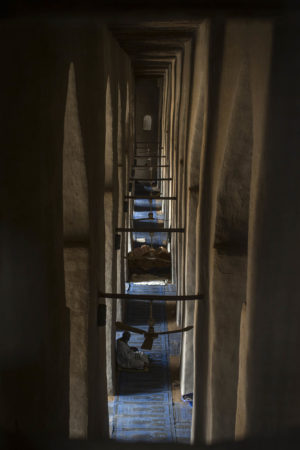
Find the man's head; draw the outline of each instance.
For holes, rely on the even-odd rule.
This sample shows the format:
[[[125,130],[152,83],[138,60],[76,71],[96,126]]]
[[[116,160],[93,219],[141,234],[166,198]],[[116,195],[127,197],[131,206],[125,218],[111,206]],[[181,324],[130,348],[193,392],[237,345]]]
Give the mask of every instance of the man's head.
[[[126,342],[128,342],[130,338],[131,335],[130,332],[126,331],[124,331],[122,337],[122,339]]]

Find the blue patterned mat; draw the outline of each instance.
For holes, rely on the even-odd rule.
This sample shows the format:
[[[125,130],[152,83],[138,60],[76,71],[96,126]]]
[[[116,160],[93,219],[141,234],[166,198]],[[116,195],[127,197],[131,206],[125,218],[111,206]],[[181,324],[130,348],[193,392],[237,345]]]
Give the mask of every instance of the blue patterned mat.
[[[152,236],[152,244],[154,248],[158,247],[162,245],[165,246],[167,245],[168,233],[164,232],[154,232]],[[151,237],[149,233],[145,232],[137,232],[133,233],[133,240],[137,242],[137,239],[143,239],[143,242],[140,241],[140,245],[144,245],[145,244],[150,245],[151,243]]]
[[[150,218],[148,221],[148,215],[149,211],[144,211],[144,210],[142,211],[134,211],[133,214],[133,218],[134,220],[147,218],[146,219],[145,222],[149,223],[149,224],[153,223],[153,219],[151,222]],[[156,219],[160,220],[164,220],[164,216],[162,213],[155,210],[152,211],[153,215],[153,218]]]
[[[173,404],[169,370],[169,355],[176,356],[180,355],[181,334],[163,335],[155,339],[151,351],[144,352],[151,358],[151,364],[149,372],[141,372],[131,373],[122,371],[118,373],[118,392],[113,403],[109,403],[110,425],[110,434],[112,439],[124,441],[171,442],[190,442],[191,408],[182,402]],[[136,301],[132,300],[127,302],[125,323],[146,330],[148,329],[149,311],[150,305],[148,301]],[[141,293],[161,295],[163,300],[164,295],[172,294],[176,292],[175,286],[149,285],[136,285],[130,282],[130,288],[128,292],[137,294]],[[154,301],[153,306],[153,314],[156,331],[167,331],[165,301]],[[150,207],[150,201],[146,199],[134,200],[133,220],[146,217]],[[133,233],[134,245],[142,245],[141,240],[150,245],[151,241],[149,232]],[[167,245],[167,233],[153,233],[152,240],[152,246]],[[162,201],[153,200],[151,207],[154,219],[163,219],[161,212]],[[144,339],[143,335],[131,333],[130,345],[140,348]],[[116,338],[121,337],[122,333],[118,332]],[[139,238],[139,242],[135,242]]]
[[[143,217],[147,217],[148,211],[152,210],[154,219],[164,220],[164,215],[156,211],[161,211],[162,201],[152,200],[152,205],[150,209],[150,201],[147,199],[139,199],[134,201],[133,220],[139,219]],[[154,232],[152,238],[152,244],[154,247],[158,247],[162,245],[167,245],[168,234],[166,233]],[[144,241],[137,245],[141,245],[145,244],[150,245],[151,243],[151,239],[150,234],[142,231],[143,232],[133,233],[133,239],[135,242],[139,239],[143,239],[144,237]],[[149,220],[144,222],[145,225],[151,225],[155,226],[154,222]],[[167,227],[167,221],[164,226]]]
[[[134,211],[150,211],[151,208],[153,212],[154,211],[160,211],[162,207],[162,200],[156,200],[152,199],[152,206],[150,206],[150,200],[146,199],[135,199],[134,202]]]
[[[118,393],[114,402],[109,404],[110,418],[110,427],[112,439],[131,441],[166,442],[189,442],[191,417],[191,408],[183,403],[172,403],[172,395],[168,364],[169,346],[169,335],[164,335],[154,340],[152,351],[145,351],[151,357],[151,367],[149,372],[130,373],[126,372],[119,372],[118,379]],[[127,312],[126,323],[146,330],[148,327],[147,323],[149,316],[149,301],[130,301],[127,305]],[[165,301],[153,301],[153,314],[155,321],[155,331],[166,331]],[[175,289],[168,286],[139,286],[131,283],[129,293],[144,293],[162,295],[170,294]],[[140,347],[143,341],[143,335],[131,333],[130,345]],[[121,336],[122,332],[117,332],[117,338]]]

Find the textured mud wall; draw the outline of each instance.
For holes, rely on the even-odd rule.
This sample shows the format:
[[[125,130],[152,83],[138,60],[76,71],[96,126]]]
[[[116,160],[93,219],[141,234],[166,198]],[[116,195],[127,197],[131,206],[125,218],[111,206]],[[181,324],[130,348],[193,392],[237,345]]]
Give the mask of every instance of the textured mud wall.
[[[193,440],[210,442],[283,429],[299,424],[299,364],[296,356],[299,336],[296,318],[298,311],[295,263],[299,251],[297,233],[299,217],[297,195],[299,179],[296,174],[298,162],[296,147],[298,140],[294,117],[299,117],[299,107],[294,95],[299,75],[299,62],[292,56],[298,52],[299,45],[294,18],[290,17],[273,22],[267,21],[249,22],[238,20],[210,23],[210,39],[209,94],[207,115],[206,144],[200,164],[200,200],[197,216],[200,233],[196,255],[199,271],[196,283],[205,295],[205,303],[196,305],[195,349],[196,353],[193,428]]]
[[[219,100],[219,113],[217,125],[215,172],[219,178],[213,183],[216,190],[215,209],[213,218],[215,229],[214,245],[216,252],[211,257],[211,317],[210,328],[211,350],[211,379],[210,383],[211,395],[211,436],[213,440],[233,439],[235,435],[235,421],[237,398],[238,361],[240,320],[242,304],[246,299],[246,274],[251,164],[253,142],[252,99],[249,78],[249,64],[247,52],[247,42],[249,30],[241,23],[226,26],[223,60],[231,63],[223,67],[220,83]],[[239,44],[236,46],[236,34],[240,34]],[[221,161],[221,167],[217,164]]]
[[[89,288],[89,215],[88,188],[85,157],[78,111],[78,105],[74,64],[71,63],[69,71],[67,96],[64,123],[63,166],[63,221],[64,243],[64,267],[66,304],[70,311],[70,365],[69,412],[70,438],[86,438],[88,422],[88,366],[87,362],[88,348],[88,330]]]
[[[183,50],[177,53],[176,63],[174,67],[174,98],[173,102],[174,106],[172,117],[172,135],[171,146],[172,158],[169,159],[172,164],[172,171],[173,169],[172,181],[170,185],[171,192],[179,198],[180,198],[182,186],[178,182],[178,177],[180,168],[179,159],[180,161],[179,150],[179,119],[181,95],[182,81],[183,59]],[[178,291],[181,292],[183,288],[181,279],[179,275],[180,274],[179,265],[180,249],[183,238],[183,234],[173,234],[172,240],[175,244],[173,253],[174,279],[176,283]],[[179,199],[175,203],[172,201],[172,217],[171,224],[178,224]]]
[[[178,200],[176,204],[177,208],[177,225],[180,227],[185,227],[186,223],[187,190],[186,167],[187,169],[187,131],[189,116],[190,87],[191,75],[191,62],[192,42],[189,41],[184,44],[182,59],[182,75],[180,93],[180,103],[178,129],[178,165],[176,183],[178,195]],[[178,241],[178,283],[179,292],[184,292],[185,282],[185,261],[186,233],[184,233]]]
[[[258,29],[251,45],[258,53],[260,64],[253,64],[252,73],[256,82],[254,124],[253,170],[255,174],[252,185],[251,194],[247,299],[243,335],[244,348],[241,345],[240,360],[243,353],[247,355],[241,373],[240,386],[245,395],[240,397],[241,414],[245,405],[245,414],[240,423],[245,428],[238,430],[250,435],[290,428],[299,425],[300,396],[299,381],[300,373],[299,350],[299,289],[297,265],[299,250],[299,178],[298,174],[299,154],[299,96],[295,95],[298,89],[300,69],[299,59],[293,56],[299,52],[300,41],[297,15],[275,21],[273,31],[272,57],[269,68],[268,99],[261,89],[266,85],[264,66],[266,59],[263,52],[268,42],[265,35],[263,42],[259,44],[263,31]],[[262,106],[262,99],[267,100]]]
[[[176,86],[180,85],[180,78],[179,80],[181,66],[177,67],[175,58],[171,59],[167,74],[166,113],[166,119],[164,133],[165,131],[165,152],[168,159],[170,167],[169,170],[169,175],[174,181],[166,185],[166,195],[177,196],[177,185],[176,181],[177,171],[177,155],[174,149],[177,144],[177,137],[174,133],[175,121],[175,111],[178,111],[178,90],[176,90]],[[171,234],[171,242],[170,246],[172,254],[171,267],[172,265],[172,282],[177,285],[177,242],[175,234]],[[168,219],[170,224],[175,224],[177,219],[176,215],[177,209],[176,205],[174,201],[170,201],[168,204]],[[177,302],[177,322],[180,323],[181,319],[181,305]]]
[[[78,247],[68,248],[65,243],[64,255],[66,303],[70,311],[70,365],[69,414],[70,438],[87,438],[88,416],[88,363],[87,359],[88,353],[88,311],[89,289],[89,253],[87,247]]]
[[[115,386],[115,341],[114,325],[116,312],[116,304],[110,300],[107,301],[107,327],[96,327],[97,313],[97,293],[98,289],[110,291],[116,290],[117,277],[116,273],[117,265],[117,252],[114,247],[114,230],[117,224],[120,187],[118,176],[118,91],[120,85],[120,102],[126,104],[127,93],[132,91],[132,78],[130,62],[118,45],[109,31],[102,27],[92,27],[88,24],[77,37],[84,46],[84,50],[74,42],[74,52],[76,49],[77,67],[77,72],[81,82],[79,93],[82,107],[81,121],[84,126],[84,140],[87,150],[87,168],[88,168],[91,223],[94,243],[91,247],[91,262],[92,272],[91,276],[92,308],[90,308],[89,349],[90,404],[89,419],[90,433],[96,436],[103,427],[103,405],[98,397],[106,394],[106,382],[103,378],[104,361],[107,360],[107,380],[109,393],[113,393]],[[88,69],[91,59],[94,64]],[[103,345],[106,334],[106,349]],[[122,72],[118,69],[122,65]]]
[[[186,210],[186,228],[185,263],[185,290],[187,294],[194,294],[197,289],[196,283],[197,273],[196,259],[197,255],[197,238],[199,231],[196,220],[199,195],[200,171],[200,161],[205,140],[205,117],[207,105],[208,71],[208,24],[204,22],[199,29],[195,37],[195,47],[192,57],[192,69],[191,94],[189,113],[189,125],[187,139],[187,152],[186,157],[187,171],[186,194],[187,203]],[[183,340],[182,363],[182,371],[181,390],[182,394],[194,391],[193,383],[194,357],[193,330],[185,334]],[[186,302],[185,307],[185,325],[190,325],[194,323],[194,302]]]
[[[209,45],[209,85],[207,106],[203,110],[207,125],[195,122],[206,136],[200,162],[199,199],[197,218],[198,241],[196,257],[199,272],[195,283],[205,295],[205,302],[196,304],[196,319],[195,340],[196,344],[195,387],[195,405],[193,417],[193,439],[209,442],[235,438],[239,367],[239,360],[245,360],[246,354],[239,355],[239,345],[240,325],[242,305],[246,301],[247,279],[247,250],[250,194],[250,186],[252,182],[253,124],[253,116],[262,117],[266,91],[260,91],[261,97],[253,94],[257,89],[264,89],[270,58],[270,27],[268,23],[250,23],[230,20],[222,22],[211,22]],[[265,66],[254,73],[251,68],[258,67],[262,60]]]
[[[129,136],[130,135],[129,128],[129,84],[128,80],[120,80],[121,85],[119,86],[118,93],[118,134],[117,139],[118,149],[118,178],[119,182],[118,203],[118,212],[117,225],[125,227],[126,214],[124,211],[124,194],[127,194],[126,185],[128,178],[127,166],[128,162]],[[125,286],[125,255],[126,243],[123,235],[123,237],[120,250],[117,253],[117,292],[124,292]],[[119,321],[123,319],[124,311],[124,302],[121,300],[117,300],[116,310],[116,317]],[[125,53],[121,61],[121,66],[126,58]]]
[[[187,134],[189,115],[190,89],[191,73],[191,60],[192,44],[190,40],[184,46],[182,58],[182,74],[179,119],[178,140],[178,153],[177,186],[177,192],[178,200],[176,204],[177,208],[177,225],[186,229],[187,221],[187,145],[188,143]],[[185,333],[182,338],[181,359],[181,394],[193,392],[193,382],[187,384],[187,380],[192,380],[193,372],[193,353],[188,352],[189,342],[193,342],[193,334],[191,330],[189,333]],[[184,234],[177,239],[178,243],[178,262],[177,266],[178,274],[178,293],[185,293],[185,272],[187,262],[185,256],[187,237],[187,229]],[[193,312],[190,317],[189,311],[194,307],[187,302],[184,306],[184,324],[193,325]]]
[[[87,25],[74,26],[72,34],[72,57],[75,65],[79,111],[85,154],[89,192],[89,211],[90,233],[89,251],[90,255],[90,269],[89,273],[90,285],[90,292],[88,318],[88,435],[92,437],[101,436],[107,436],[107,427],[108,415],[105,401],[107,393],[106,386],[105,339],[105,327],[97,327],[98,289],[104,287],[105,254],[103,238],[105,225],[104,218],[104,171],[105,145],[105,116],[104,112],[105,98],[105,90],[107,78],[103,63],[104,56],[103,43],[103,29],[95,27]],[[102,413],[103,421],[98,417]],[[101,191],[102,195],[98,195]]]
[[[113,89],[110,77],[108,77],[106,89],[106,96],[105,109],[106,113],[105,118],[105,182],[104,205],[105,229],[104,239],[105,251],[105,290],[108,292],[116,292],[116,255],[114,247],[114,229],[116,225],[114,210],[116,206],[114,202],[115,196],[115,189],[118,188],[118,178],[115,179],[115,163],[116,145],[114,133],[115,121],[115,99],[112,94]],[[106,346],[106,355],[108,394],[112,395],[114,390],[115,364],[114,355],[115,357],[114,344],[115,327],[114,326],[116,314],[116,301],[108,299],[106,303],[107,307]],[[111,64],[110,60],[106,58],[107,65]]]
[[[111,53],[115,59],[122,58],[123,70],[122,74],[114,65],[110,70],[122,79],[121,101],[126,103],[126,83],[132,84],[130,63],[105,29],[89,22],[67,22],[55,24],[44,22],[1,26],[1,42],[8,42],[2,50],[5,70],[1,71],[3,120],[1,130],[4,148],[1,165],[5,170],[2,209],[3,214],[2,231],[5,243],[1,249],[5,269],[1,274],[2,296],[10,300],[2,304],[1,341],[11,343],[1,350],[1,426],[4,430],[42,433],[68,436],[69,431],[75,436],[108,437],[106,373],[105,327],[97,327],[98,289],[105,290],[105,257],[109,263],[113,258],[112,254],[106,255],[104,243],[105,223],[104,219],[105,133],[106,126],[105,95],[109,71],[106,66],[105,45],[115,45]],[[114,141],[117,142],[118,127],[114,126]],[[69,315],[67,305],[71,311],[71,335]],[[118,212],[117,206],[113,213],[114,218]],[[116,195],[118,206],[118,187]]]

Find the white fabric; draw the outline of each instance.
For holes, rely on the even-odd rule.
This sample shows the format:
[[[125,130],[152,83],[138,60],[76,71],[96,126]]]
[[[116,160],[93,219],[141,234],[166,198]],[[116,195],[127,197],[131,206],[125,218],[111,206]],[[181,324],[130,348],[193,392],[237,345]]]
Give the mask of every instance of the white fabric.
[[[132,350],[128,344],[126,344],[121,338],[117,340],[117,362],[120,367],[126,368],[143,369],[145,364],[149,364],[148,356],[141,352],[136,352]]]

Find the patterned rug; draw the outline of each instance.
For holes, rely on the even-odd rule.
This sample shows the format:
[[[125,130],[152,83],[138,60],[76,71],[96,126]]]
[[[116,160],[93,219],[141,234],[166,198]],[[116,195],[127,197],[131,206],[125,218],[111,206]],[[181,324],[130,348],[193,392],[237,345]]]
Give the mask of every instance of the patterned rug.
[[[153,247],[158,247],[161,245],[167,245],[168,233],[154,232],[151,238],[150,233],[142,232],[137,233],[133,233],[133,239],[135,242],[139,242],[138,246],[144,244],[151,245],[152,242]],[[134,200],[134,204],[133,219],[135,221],[147,217],[148,213],[150,210],[150,200],[146,199],[140,199]],[[161,210],[162,202],[157,200],[152,200],[152,205],[151,207],[154,219],[159,220],[164,220],[164,216]],[[155,227],[155,223],[149,219],[149,221],[145,220],[145,221],[139,223],[138,226],[151,226]],[[165,227],[168,227],[168,224],[165,220],[165,223],[160,224]]]
[[[162,205],[162,200],[156,200],[152,199],[152,205],[150,204],[150,200],[146,199],[135,199],[134,202],[134,212],[140,211],[143,212],[152,210],[153,212],[156,211],[161,211]]]
[[[149,372],[142,372],[134,373],[118,372],[118,394],[113,402],[109,403],[111,439],[127,441],[172,442],[189,442],[190,436],[191,416],[192,408],[183,402],[173,404],[168,361],[171,340],[178,342],[178,337],[163,335],[155,339],[152,350],[144,352],[151,358],[151,366]],[[131,301],[127,305],[127,312],[126,323],[142,329],[147,330],[148,326],[147,322],[149,317],[149,301]],[[167,331],[165,301],[153,301],[153,314],[155,322],[155,331]],[[139,286],[131,283],[129,292],[134,294],[143,293],[154,294],[163,296],[174,292],[174,287],[166,286]],[[140,347],[143,341],[142,335],[132,333],[129,345]],[[122,333],[117,333],[118,339]]]

